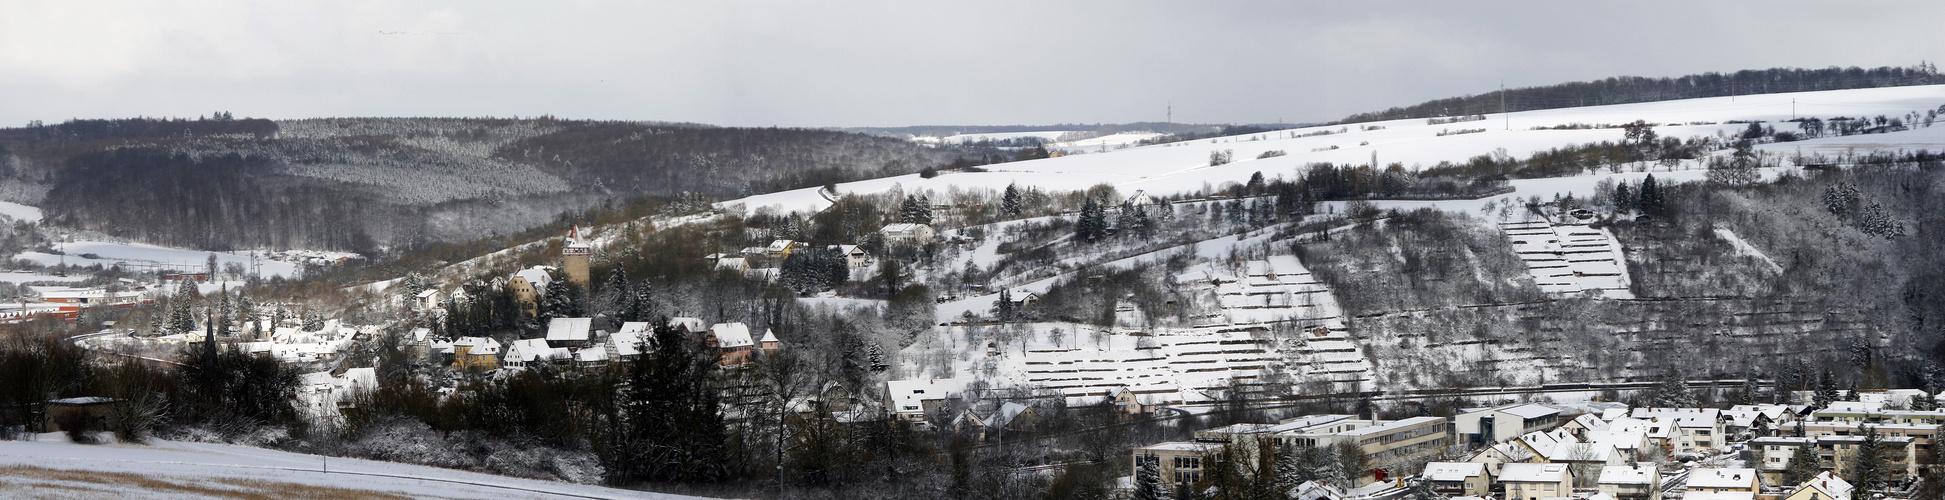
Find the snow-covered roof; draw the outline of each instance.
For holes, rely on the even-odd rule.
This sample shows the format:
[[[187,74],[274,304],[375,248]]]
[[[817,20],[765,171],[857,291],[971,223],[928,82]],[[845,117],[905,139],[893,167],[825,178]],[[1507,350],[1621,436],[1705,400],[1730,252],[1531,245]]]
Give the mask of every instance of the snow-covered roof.
[[[1618,431],[1609,430],[1605,431],[1587,431],[1585,441],[1612,447],[1622,450],[1635,450],[1640,448],[1646,439],[1646,434],[1639,431]]]
[[[441,292],[437,289],[433,289],[429,288],[416,294],[416,298],[423,299],[429,298],[435,296]]]
[[[1561,413],[1558,409],[1535,404],[1521,404],[1497,408],[1496,411],[1517,416],[1527,419],[1540,418]]]
[[[652,333],[653,328],[653,324],[649,322],[625,322],[620,325],[616,334],[634,334],[647,335]]]
[[[886,225],[881,228],[881,232],[890,233],[901,233],[910,232],[922,228],[929,228],[929,226],[923,224],[909,223],[895,223]]]
[[[407,338],[416,342],[424,342],[432,331],[428,328],[420,327],[412,329],[408,334]]]
[[[453,346],[473,346],[469,353],[477,355],[492,354],[498,355],[502,345],[497,341],[488,337],[462,337],[451,342]]]
[[[1751,491],[1727,491],[1719,492],[1689,491],[1684,494],[1683,500],[1754,500],[1755,492]]]
[[[522,279],[532,284],[537,292],[543,291],[546,285],[551,282],[550,268],[546,266],[535,266],[533,267],[516,272],[513,277]]]
[[[591,318],[552,318],[549,323],[546,340],[552,342],[583,342],[588,340],[590,336]]]
[[[1008,425],[1021,414],[1031,410],[1026,406],[1018,403],[1008,402],[1003,404],[988,420],[989,425],[1004,427]]]
[[[717,341],[717,345],[721,348],[746,347],[754,345],[750,332],[746,324],[739,322],[719,323],[711,326],[709,330]]]
[[[1464,481],[1469,478],[1483,476],[1486,464],[1482,463],[1462,462],[1432,462],[1425,465],[1423,476],[1427,479],[1433,481]]]
[[[769,343],[780,343],[780,341],[775,335],[773,331],[766,329],[764,336],[760,340],[760,342]]]
[[[650,337],[646,333],[635,331],[627,331],[624,326],[624,331],[611,335],[608,340],[614,347],[617,356],[632,356],[639,355],[646,346]]]
[[[573,357],[577,362],[586,363],[593,363],[604,362],[608,360],[607,351],[603,349],[590,348],[588,349],[583,349],[573,352]]]
[[[776,253],[786,251],[796,245],[795,241],[787,239],[778,239],[770,243],[766,250],[767,252]]]
[[[1790,409],[1787,405],[1767,404],[1759,404],[1757,405],[1736,405],[1731,407],[1730,411],[1735,411],[1739,412],[1752,411],[1760,413],[1772,420],[1779,420],[1783,415],[1791,413]]]
[[[511,342],[507,347],[503,361],[516,362],[531,362],[542,359],[554,360],[567,358],[570,354],[566,348],[555,348],[550,346],[545,339],[522,339]]]
[[[589,244],[581,229],[576,225],[571,227],[570,231],[565,238],[563,245],[566,248],[589,248]]]
[[[1294,500],[1340,500],[1344,497],[1344,493],[1336,487],[1322,481],[1313,480],[1301,484],[1291,490],[1287,495]]]
[[[1720,419],[1721,411],[1716,409],[1690,408],[1634,408],[1631,417],[1641,419],[1660,419],[1664,421],[1671,421],[1679,427],[1714,427]]]
[[[1655,466],[1606,466],[1602,468],[1598,480],[1598,484],[1637,485],[1651,485],[1658,477],[1658,472]]]
[[[1211,445],[1205,443],[1187,442],[1165,442],[1139,448],[1139,450],[1166,451],[1193,451],[1197,452],[1209,449]]]
[[[1604,431],[1609,429],[1610,425],[1593,414],[1590,413],[1577,416],[1571,421],[1590,431]]]
[[[1824,498],[1833,499],[1840,499],[1847,498],[1853,489],[1853,485],[1829,471],[1823,471],[1793,491],[1791,496],[1805,488],[1815,488]]]
[[[886,382],[888,398],[892,400],[894,411],[904,412],[915,411],[922,408],[921,401],[945,399],[962,392],[967,381],[962,379],[915,379],[911,380],[895,380]]]
[[[1499,480],[1503,482],[1533,482],[1556,483],[1566,480],[1569,476],[1568,465],[1564,464],[1542,463],[1507,463],[1502,466]]]
[[[1686,485],[1692,490],[1696,488],[1754,488],[1757,480],[1756,470],[1751,468],[1697,468],[1691,470]]]

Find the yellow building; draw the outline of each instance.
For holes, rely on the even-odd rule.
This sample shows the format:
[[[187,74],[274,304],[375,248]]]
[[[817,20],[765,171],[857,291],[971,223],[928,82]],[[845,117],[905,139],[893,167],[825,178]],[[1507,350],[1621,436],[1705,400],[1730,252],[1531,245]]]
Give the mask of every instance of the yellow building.
[[[514,301],[531,316],[537,316],[540,296],[552,279],[550,268],[543,266],[536,266],[515,273],[508,281],[506,286]]]
[[[501,344],[494,339],[485,337],[463,337],[452,342],[453,367],[460,370],[479,371],[498,369]]]

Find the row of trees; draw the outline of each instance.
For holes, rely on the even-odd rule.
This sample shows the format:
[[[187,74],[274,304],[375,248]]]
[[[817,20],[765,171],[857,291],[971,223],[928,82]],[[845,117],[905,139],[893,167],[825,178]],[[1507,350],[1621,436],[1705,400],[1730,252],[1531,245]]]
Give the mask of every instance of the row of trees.
[[[1433,100],[1409,106],[1391,108],[1383,111],[1354,114],[1336,123],[1346,123],[1522,111],[1739,95],[1924,85],[1945,82],[1932,63],[1923,62],[1909,67],[1847,68],[1832,67],[1821,69],[1779,68],[1719,73],[1712,72],[1671,78],[1615,77],[1600,80],[1511,89],[1476,95]]]

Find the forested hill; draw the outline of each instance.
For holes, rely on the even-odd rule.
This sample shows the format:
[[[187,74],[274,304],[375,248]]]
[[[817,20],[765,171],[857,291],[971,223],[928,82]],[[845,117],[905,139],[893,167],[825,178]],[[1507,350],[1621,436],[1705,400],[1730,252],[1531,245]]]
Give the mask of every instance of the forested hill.
[[[1433,100],[1414,105],[1352,115],[1335,123],[1349,123],[1447,116],[1462,116],[1509,111],[1523,111],[1740,95],[1945,84],[1945,77],[1929,62],[1910,67],[1846,68],[1832,67],[1821,69],[1779,68],[1721,73],[1712,72],[1669,78],[1623,76],[1597,80],[1510,89],[1466,96]]]
[[[217,119],[148,119],[84,120],[0,130],[0,199],[42,207],[53,224],[95,230],[158,244],[213,249],[268,247],[369,251],[382,246],[406,246],[511,233],[607,202],[636,196],[687,193],[729,197],[914,172],[930,167],[974,163],[1001,155],[960,147],[930,147],[901,140],[827,130],[713,127],[704,125],[535,119],[355,118],[294,120],[232,119],[220,112]]]

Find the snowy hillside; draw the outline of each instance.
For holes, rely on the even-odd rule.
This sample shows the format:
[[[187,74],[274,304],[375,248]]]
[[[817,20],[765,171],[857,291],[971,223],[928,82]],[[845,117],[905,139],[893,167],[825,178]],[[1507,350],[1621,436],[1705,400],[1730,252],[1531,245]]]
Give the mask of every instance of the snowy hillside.
[[[1575,108],[1485,115],[1486,119],[1434,125],[1419,119],[1302,128],[1254,135],[1124,149],[989,166],[989,172],[948,174],[925,180],[917,174],[838,184],[839,193],[876,193],[898,187],[909,193],[924,189],[944,192],[951,187],[1001,189],[1012,182],[1054,190],[1077,190],[1106,182],[1125,192],[1143,190],[1156,195],[1179,194],[1244,181],[1258,171],[1269,177],[1292,174],[1297,167],[1314,162],[1403,164],[1408,168],[1430,167],[1442,161],[1461,162],[1476,155],[1506,154],[1517,158],[1560,146],[1623,138],[1621,128],[1539,130],[1535,127],[1618,125],[1642,119],[1659,125],[1654,130],[1663,137],[1712,136],[1740,131],[1745,125],[1728,122],[1759,120],[1776,123],[1800,116],[1902,115],[1936,108],[1945,102],[1945,85],[1776,94]],[[1767,150],[1839,151],[1880,146],[1911,149],[1945,147],[1945,129],[1917,129],[1911,131],[1815,139],[1761,146]],[[785,210],[818,210],[830,203],[812,188],[761,195],[721,203],[753,209],[769,206]],[[1590,191],[1597,179],[1576,182],[1555,179],[1514,180],[1517,196]],[[1211,151],[1233,150],[1235,162],[1219,166],[1208,165]],[[1676,168],[1689,170],[1691,179],[1701,179],[1700,167],[1691,162]],[[1257,159],[1268,151],[1283,151],[1286,155]],[[1464,129],[1479,132],[1454,134]]]

